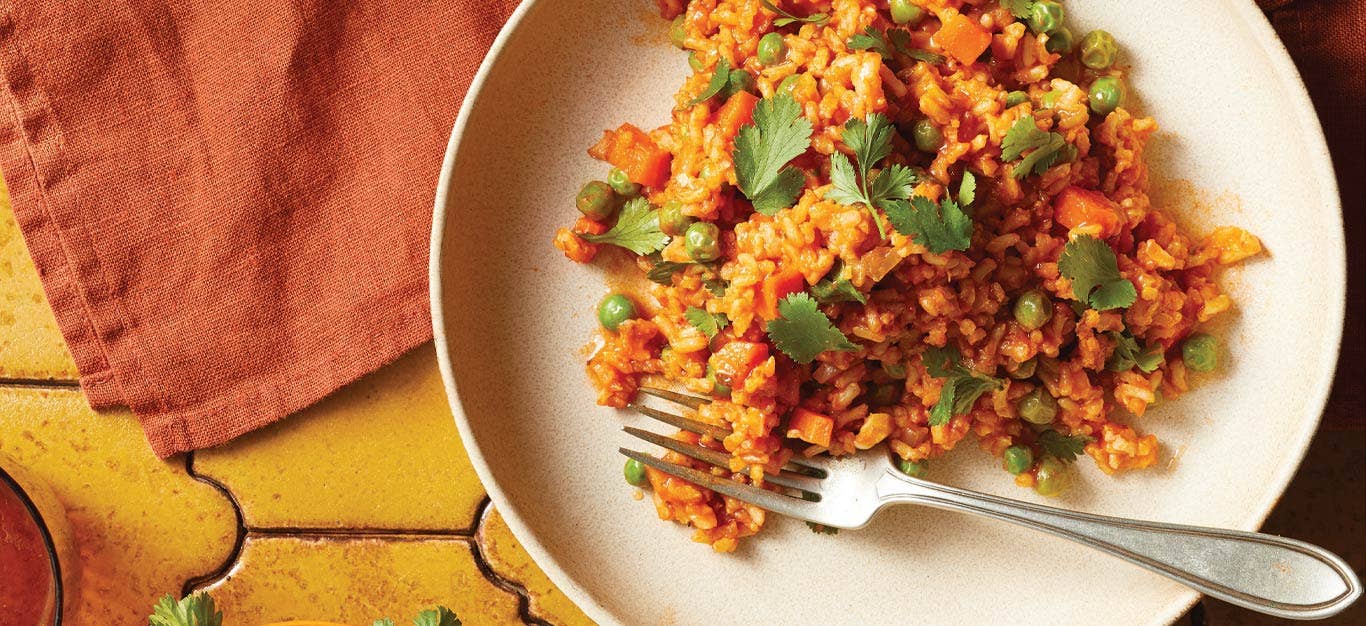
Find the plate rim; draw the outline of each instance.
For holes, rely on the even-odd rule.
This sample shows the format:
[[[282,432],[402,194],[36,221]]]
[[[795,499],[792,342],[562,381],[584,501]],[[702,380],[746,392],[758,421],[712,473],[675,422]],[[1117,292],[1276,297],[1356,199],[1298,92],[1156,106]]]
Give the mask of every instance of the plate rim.
[[[483,86],[502,52],[529,13],[544,0],[523,0],[500,30],[472,80],[461,105],[445,151],[434,198],[428,272],[433,338],[447,401],[469,460],[482,486],[520,544],[545,574],[578,608],[599,624],[622,624],[620,619],[606,608],[560,566],[558,560],[543,546],[496,481],[470,426],[461,403],[450,357],[443,310],[442,255],[451,179],[471,111],[482,94]],[[1296,104],[1295,118],[1311,154],[1305,166],[1329,201],[1328,207],[1338,220],[1331,252],[1337,261],[1331,269],[1335,275],[1326,298],[1334,307],[1329,316],[1331,348],[1320,356],[1327,361],[1326,373],[1308,393],[1307,406],[1314,417],[1305,421],[1291,443],[1293,462],[1280,466],[1267,485],[1271,485],[1235,529],[1255,532],[1263,524],[1301,466],[1320,423],[1336,374],[1346,313],[1346,250],[1340,191],[1322,124],[1297,66],[1267,18],[1252,0],[1227,0],[1223,4],[1247,26],[1275,73],[1276,82]],[[1187,611],[1202,595],[1187,587],[1153,615],[1155,624],[1170,624]]]

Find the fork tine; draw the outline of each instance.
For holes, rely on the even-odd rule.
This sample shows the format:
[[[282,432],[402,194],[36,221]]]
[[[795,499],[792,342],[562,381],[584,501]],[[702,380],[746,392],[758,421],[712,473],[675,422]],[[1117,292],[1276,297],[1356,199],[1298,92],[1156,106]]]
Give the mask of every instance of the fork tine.
[[[720,451],[678,440],[649,431],[624,425],[623,430],[630,434],[648,442],[720,468],[729,470],[730,455]],[[803,491],[819,496],[811,483],[803,483],[801,479],[778,474],[765,473],[765,478],[767,482],[791,489]]]
[[[639,388],[641,392],[666,400],[674,402],[688,407],[695,410],[710,400],[702,397],[684,394],[664,389],[644,386]]]
[[[691,468],[667,462],[646,454],[620,447],[619,452],[661,472],[677,477],[722,494],[760,507],[779,514],[809,520],[815,504],[807,501],[740,483]]]
[[[708,424],[638,404],[632,404],[630,407],[650,417],[680,429],[711,437],[719,441],[730,435],[731,431],[721,427]]]

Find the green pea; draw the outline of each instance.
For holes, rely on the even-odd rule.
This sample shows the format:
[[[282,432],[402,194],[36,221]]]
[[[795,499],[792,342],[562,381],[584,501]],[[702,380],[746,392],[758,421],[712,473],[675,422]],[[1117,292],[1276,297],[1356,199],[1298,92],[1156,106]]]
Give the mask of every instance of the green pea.
[[[731,396],[732,392],[731,386],[720,382],[715,375],[715,371],[712,365],[708,362],[706,373],[707,379],[712,382],[713,386],[712,394],[716,397],[727,398]]]
[[[1097,114],[1106,115],[1123,105],[1126,98],[1126,88],[1122,80],[1116,77],[1106,76],[1098,78],[1091,84],[1088,95],[1090,109]]]
[[[631,300],[622,294],[613,293],[604,298],[598,308],[597,315],[602,326],[608,330],[615,331],[621,323],[636,316],[635,306]]]
[[[890,377],[894,379],[903,380],[907,377],[907,372],[905,366],[899,363],[884,363],[882,367],[883,371]]]
[[[1069,29],[1065,27],[1059,27],[1054,32],[1050,33],[1045,45],[1046,50],[1051,53],[1060,54],[1065,54],[1071,51],[1073,47],[1073,36]]]
[[[933,122],[928,119],[921,119],[915,123],[912,134],[916,148],[924,152],[931,153],[937,152],[944,142],[944,138],[942,132]]]
[[[1041,94],[1039,103],[1041,108],[1048,109],[1055,109],[1061,96],[1061,91],[1049,91]]]
[[[1050,0],[1038,0],[1033,6],[1028,21],[1028,25],[1036,34],[1052,33],[1064,24],[1064,13],[1061,3]]]
[[[915,478],[924,478],[928,472],[928,462],[925,460],[914,462],[903,459],[898,461],[897,467],[902,473]]]
[[[1008,371],[1008,375],[1012,378],[1018,380],[1025,380],[1033,377],[1037,369],[1038,362],[1038,358],[1034,357],[1016,365],[1014,370]]]
[[[685,47],[686,32],[684,16],[680,15],[673,20],[670,27],[669,34],[670,40],[673,45],[681,49]]]
[[[1206,333],[1195,333],[1186,338],[1182,345],[1182,358],[1187,368],[1199,372],[1208,372],[1214,370],[1218,364],[1218,342],[1216,338]]]
[[[777,93],[791,96],[799,79],[799,74],[792,74],[783,79],[780,83],[777,89]]]
[[[1025,292],[1018,297],[1013,308],[1013,316],[1020,325],[1030,330],[1035,330],[1041,328],[1051,319],[1053,312],[1052,302],[1042,291],[1034,289]]]
[[[1044,425],[1052,423],[1058,415],[1059,407],[1056,399],[1051,396],[1044,387],[1038,387],[1019,400],[1017,408],[1021,418],[1032,424]]]
[[[890,0],[889,4],[890,14],[893,22],[900,25],[914,24],[918,23],[925,17],[925,13],[924,9],[908,0]]]
[[[1040,461],[1036,474],[1035,490],[1038,494],[1048,497],[1057,496],[1070,487],[1072,479],[1067,467],[1063,462],[1053,457],[1045,457]]]
[[[742,70],[733,70],[728,74],[727,93],[732,94],[743,92],[752,92],[755,85],[755,79],[748,71]]]
[[[1031,449],[1025,446],[1015,445],[1006,449],[1004,453],[1004,467],[1011,475],[1017,475],[1029,469],[1033,464],[1034,458]]]
[[[763,36],[760,40],[758,45],[757,58],[760,63],[766,66],[776,65],[784,55],[786,51],[785,43],[781,34],[775,32],[771,32]]]
[[[609,173],[607,179],[607,183],[616,193],[626,197],[632,197],[639,194],[640,190],[640,185],[632,182],[624,171],[618,168],[612,168]]]
[[[1005,103],[1006,108],[1011,108],[1029,101],[1029,95],[1024,91],[1015,90],[1007,93]]]
[[[720,257],[719,238],[719,229],[715,224],[707,222],[696,222],[687,227],[685,234],[685,248],[690,257],[695,261],[704,263],[713,261]]]
[[[1084,65],[1095,70],[1103,70],[1109,68],[1116,60],[1118,51],[1117,44],[1113,36],[1106,31],[1098,29],[1089,32],[1083,38],[1080,44],[1080,57]]]
[[[624,476],[627,482],[634,486],[642,486],[646,484],[648,480],[644,464],[633,458],[628,458],[623,469]]]
[[[688,62],[690,67],[696,72],[702,72],[705,68],[701,60],[697,55],[695,51],[690,51],[688,55]]]
[[[671,237],[683,236],[694,220],[682,212],[680,203],[676,201],[668,201],[658,211],[658,215],[660,230]]]
[[[606,220],[616,209],[616,198],[612,189],[607,183],[600,181],[590,181],[581,189],[576,198],[576,208],[588,218],[598,221]]]

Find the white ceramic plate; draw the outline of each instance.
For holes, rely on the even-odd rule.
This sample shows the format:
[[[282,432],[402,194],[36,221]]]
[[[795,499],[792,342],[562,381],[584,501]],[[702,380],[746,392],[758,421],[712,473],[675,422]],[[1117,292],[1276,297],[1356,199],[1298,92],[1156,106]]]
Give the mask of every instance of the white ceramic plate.
[[[772,519],[765,532],[729,556],[689,541],[690,530],[657,520],[651,503],[633,501],[616,448],[629,440],[618,427],[645,420],[595,406],[583,369],[597,301],[606,290],[600,269],[567,262],[551,244],[554,229],[575,219],[571,201],[581,183],[606,171],[584,153],[603,131],[627,120],[647,129],[664,123],[687,63],[666,41],[666,25],[639,0],[525,1],[496,40],[459,114],[436,197],[431,276],[437,350],[461,435],[484,485],[518,538],[553,581],[593,618],[603,623],[1073,623],[1162,624],[1182,614],[1197,594],[1148,572],[1067,542],[994,522],[929,509],[903,508],[885,513],[864,530],[817,536],[794,520]],[[1269,253],[1224,278],[1239,307],[1222,332],[1227,346],[1220,375],[1199,377],[1195,391],[1148,414],[1139,425],[1162,438],[1172,464],[1111,479],[1084,461],[1078,488],[1054,504],[1086,511],[1182,523],[1256,529],[1297,467],[1318,420],[1332,377],[1344,311],[1344,248],[1338,195],[1320,126],[1293,65],[1252,0],[1150,3],[1074,0],[1066,4],[1074,33],[1102,25],[1121,41],[1142,111],[1155,117],[1163,129],[1151,144],[1156,202],[1165,203],[1199,233],[1223,222],[1243,226],[1261,237]],[[987,456],[969,445],[935,465],[934,480],[1029,500]]]

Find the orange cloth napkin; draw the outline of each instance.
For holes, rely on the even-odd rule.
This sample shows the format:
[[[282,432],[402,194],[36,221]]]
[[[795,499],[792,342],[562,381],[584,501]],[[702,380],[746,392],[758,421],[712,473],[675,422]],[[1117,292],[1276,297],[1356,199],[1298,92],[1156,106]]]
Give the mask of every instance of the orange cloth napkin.
[[[430,338],[426,269],[433,192],[443,152],[462,97],[493,37],[516,3],[512,0],[235,1],[145,0],[104,1],[0,1],[0,162],[19,222],[92,406],[128,405],[141,420],[152,448],[161,457],[223,442],[296,411]]]

